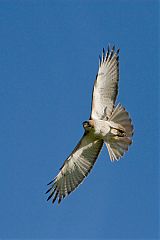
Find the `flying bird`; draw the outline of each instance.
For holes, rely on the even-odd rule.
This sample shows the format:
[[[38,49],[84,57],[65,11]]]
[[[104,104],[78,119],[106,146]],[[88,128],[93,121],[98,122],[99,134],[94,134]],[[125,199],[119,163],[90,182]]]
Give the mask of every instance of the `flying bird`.
[[[57,198],[58,199],[58,203],[76,189],[80,185],[91,170],[94,165],[103,145],[106,145],[109,155],[111,161],[118,160],[127,152],[129,146],[132,143],[133,127],[129,114],[121,104],[115,105],[116,98],[118,93],[119,69],[119,48],[116,52],[114,46],[111,50],[108,46],[107,52],[103,49],[101,57],[99,57],[99,67],[95,82],[93,87],[92,96],[91,112],[89,120],[83,122],[84,133],[80,141],[61,167],[58,174],[48,185],[50,186],[47,192],[49,196],[47,200],[52,199],[53,204]]]

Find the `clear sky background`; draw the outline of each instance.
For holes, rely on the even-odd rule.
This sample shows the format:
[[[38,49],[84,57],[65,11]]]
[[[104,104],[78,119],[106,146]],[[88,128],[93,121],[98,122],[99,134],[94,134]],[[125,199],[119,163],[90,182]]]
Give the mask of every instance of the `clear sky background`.
[[[30,0],[26,1],[0,0],[0,189],[1,193],[0,202],[0,238],[23,238],[81,239],[85,238],[106,239],[156,239],[158,235],[158,131],[158,47],[158,1],[78,1],[52,1]],[[122,103],[130,113],[134,123],[135,131],[132,145],[128,153],[118,162],[111,163],[105,146],[91,173],[79,188],[59,205],[46,201],[47,184],[57,173],[66,158],[76,145],[83,133],[82,122],[88,119],[90,111],[92,88],[98,68],[98,57],[103,47],[107,47],[108,43],[113,44],[120,49],[120,77],[118,102]]]

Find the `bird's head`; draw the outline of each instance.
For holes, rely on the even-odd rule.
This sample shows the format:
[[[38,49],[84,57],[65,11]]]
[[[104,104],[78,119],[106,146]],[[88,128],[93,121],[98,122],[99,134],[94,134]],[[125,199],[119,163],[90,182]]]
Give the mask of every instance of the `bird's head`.
[[[89,130],[93,129],[93,125],[92,120],[88,120],[90,121],[84,121],[83,124],[83,128],[87,131],[91,131]]]

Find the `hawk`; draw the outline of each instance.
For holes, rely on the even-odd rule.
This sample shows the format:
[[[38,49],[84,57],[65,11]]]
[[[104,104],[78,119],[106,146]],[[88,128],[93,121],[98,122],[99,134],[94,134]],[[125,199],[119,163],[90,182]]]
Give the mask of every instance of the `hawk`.
[[[119,48],[116,52],[114,46],[111,50],[108,46],[107,52],[103,49],[101,58],[99,56],[99,67],[93,89],[92,96],[91,112],[89,120],[83,122],[84,133],[80,141],[61,167],[58,174],[48,185],[50,186],[47,192],[45,192],[50,194],[47,200],[51,199],[53,204],[57,198],[58,199],[58,203],[76,189],[80,185],[91,170],[94,165],[103,145],[105,144],[108,150],[110,159],[111,161],[118,160],[127,152],[129,146],[132,143],[133,127],[129,114],[121,104],[115,105],[116,98],[118,93],[119,69]]]

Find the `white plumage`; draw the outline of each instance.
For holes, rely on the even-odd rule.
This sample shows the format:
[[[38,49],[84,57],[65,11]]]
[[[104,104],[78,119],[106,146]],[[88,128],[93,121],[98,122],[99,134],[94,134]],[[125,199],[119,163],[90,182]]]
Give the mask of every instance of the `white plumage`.
[[[109,47],[106,55],[103,48],[102,59],[100,59],[98,73],[94,84],[92,96],[92,108],[90,118],[89,120],[84,122],[83,125],[85,131],[83,136],[78,144],[70,155],[65,161],[58,174],[48,185],[51,185],[46,193],[50,193],[48,200],[53,197],[52,202],[54,202],[58,197],[58,204],[64,198],[76,189],[88,174],[92,168],[99,154],[104,143],[106,143],[111,161],[119,159],[128,150],[128,146],[132,143],[131,138],[133,134],[133,128],[129,115],[120,103],[115,108],[115,103],[118,91],[119,69],[119,61],[118,57],[119,51],[115,52],[114,46],[110,51]]]

